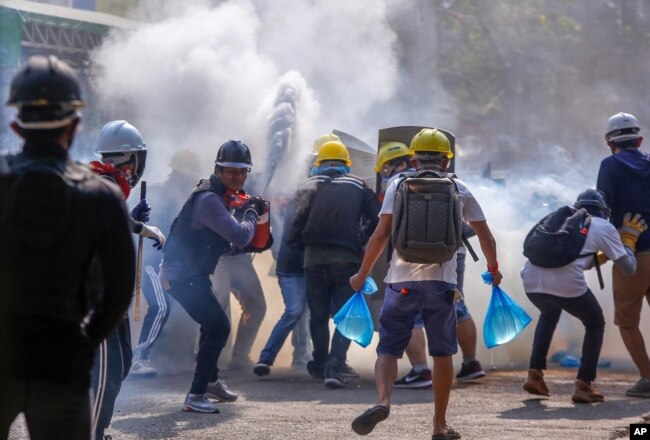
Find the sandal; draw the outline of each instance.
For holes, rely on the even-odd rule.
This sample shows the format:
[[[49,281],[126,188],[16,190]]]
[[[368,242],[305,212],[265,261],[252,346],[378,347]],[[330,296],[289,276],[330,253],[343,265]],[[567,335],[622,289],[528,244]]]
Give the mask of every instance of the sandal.
[[[367,410],[361,415],[356,418],[352,423],[352,428],[354,432],[360,435],[366,435],[370,433],[378,423],[386,419],[389,414],[389,409],[382,405],[377,405]]]
[[[458,432],[454,429],[450,427],[447,427],[444,432],[445,433],[436,434],[432,435],[432,440],[453,440],[460,439],[461,437],[460,433]]]

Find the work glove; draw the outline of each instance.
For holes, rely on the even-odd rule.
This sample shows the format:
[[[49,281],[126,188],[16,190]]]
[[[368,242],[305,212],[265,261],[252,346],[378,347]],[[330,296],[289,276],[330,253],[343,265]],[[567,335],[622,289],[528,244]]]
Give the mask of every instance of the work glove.
[[[142,224],[142,229],[139,234],[142,237],[149,238],[154,241],[153,247],[159,250],[162,249],[165,242],[165,236],[158,227]]]
[[[141,222],[148,222],[150,219],[150,215],[151,207],[145,199],[143,199],[131,210],[130,215],[133,220]]]
[[[257,214],[258,218],[263,215],[266,211],[266,201],[260,196],[252,196],[249,200],[246,206],[246,212],[253,210]]]
[[[634,252],[636,251],[636,244],[640,235],[648,228],[646,223],[639,213],[633,215],[629,212],[626,212],[623,219],[623,224],[619,229],[619,233],[623,244],[628,247]]]

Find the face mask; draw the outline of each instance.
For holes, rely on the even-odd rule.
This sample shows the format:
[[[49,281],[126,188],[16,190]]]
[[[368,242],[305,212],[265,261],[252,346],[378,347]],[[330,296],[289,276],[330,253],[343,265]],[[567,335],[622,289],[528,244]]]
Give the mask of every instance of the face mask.
[[[310,176],[324,174],[325,172],[334,171],[344,174],[350,174],[350,167],[346,166],[318,166],[312,168],[309,173]]]
[[[383,176],[381,178],[381,192],[385,194],[386,191],[388,187],[391,177]]]

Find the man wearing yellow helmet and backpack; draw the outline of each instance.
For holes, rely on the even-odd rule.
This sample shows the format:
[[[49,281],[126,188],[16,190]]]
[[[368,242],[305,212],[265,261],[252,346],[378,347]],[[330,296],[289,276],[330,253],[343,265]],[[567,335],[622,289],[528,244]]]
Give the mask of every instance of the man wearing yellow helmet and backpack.
[[[350,340],[335,331],[330,349],[329,320],[347,301],[354,293],[348,282],[349,277],[358,271],[363,246],[376,226],[379,204],[375,194],[360,178],[349,174],[351,162],[348,149],[342,142],[328,141],[320,147],[310,177],[299,187],[295,200],[296,209],[293,223],[289,232],[288,245],[304,250],[304,265],[308,304],[311,312],[310,329],[313,345],[313,359],[307,366],[309,372],[314,378],[324,379],[324,385],[329,388],[341,388],[348,385],[344,376],[347,368],[345,362]],[[360,229],[361,220],[368,226]]]
[[[498,286],[502,277],[498,269],[496,245],[481,208],[466,184],[446,174],[452,154],[449,141],[440,130],[428,128],[420,131],[411,142],[416,167],[424,171],[413,176],[394,180],[388,187],[380,213],[379,223],[369,242],[359,272],[350,278],[351,289],[357,290],[362,286],[390,238],[394,248],[388,273],[385,279],[386,291],[380,318],[380,338],[377,348],[378,357],[375,367],[377,403],[354,420],[351,427],[358,435],[366,435],[389,416],[392,390],[397,374],[397,359],[401,358],[410,339],[416,315],[422,315],[427,336],[429,351],[434,360],[433,387],[435,398],[432,440],[460,438],[460,433],[447,425],[446,414],[454,375],[452,357],[457,351],[456,286],[456,256],[461,240],[462,221],[467,221],[476,232],[494,284]],[[449,216],[403,216],[405,209],[414,212],[449,210]]]
[[[463,298],[457,302],[456,311],[458,326],[458,341],[463,357],[463,362],[461,370],[456,376],[458,380],[463,381],[477,379],[486,376],[479,362],[475,357],[477,334],[476,326]],[[410,342],[405,351],[412,367],[408,374],[394,383],[395,388],[413,389],[428,388],[432,383],[431,371],[428,367],[426,356],[426,343],[423,329],[424,324],[420,315],[416,319]],[[400,142],[388,142],[380,147],[375,171],[381,174],[383,194],[395,178],[416,173],[412,160],[417,152]],[[461,246],[456,257],[457,261],[457,290],[464,294],[463,286],[464,280],[466,248]],[[447,139],[440,138],[441,142],[427,142],[421,137],[419,143],[414,144],[418,152],[446,150],[448,143]],[[475,235],[472,229],[465,223],[463,227],[463,233],[467,237]],[[449,160],[454,156],[450,150],[447,155]],[[439,138],[435,136],[430,139],[435,141]],[[383,201],[383,196],[379,199]]]

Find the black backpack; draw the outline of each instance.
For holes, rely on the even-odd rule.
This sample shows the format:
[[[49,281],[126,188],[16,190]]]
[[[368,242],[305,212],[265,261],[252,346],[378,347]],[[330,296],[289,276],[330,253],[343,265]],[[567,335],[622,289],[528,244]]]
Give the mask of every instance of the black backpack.
[[[565,266],[582,257],[593,256],[600,283],[603,289],[602,277],[596,258],[596,253],[581,254],[591,223],[591,215],[583,208],[577,210],[569,206],[564,206],[549,214],[539,221],[530,231],[524,240],[523,251],[524,256],[534,265],[545,268],[557,268]]]

